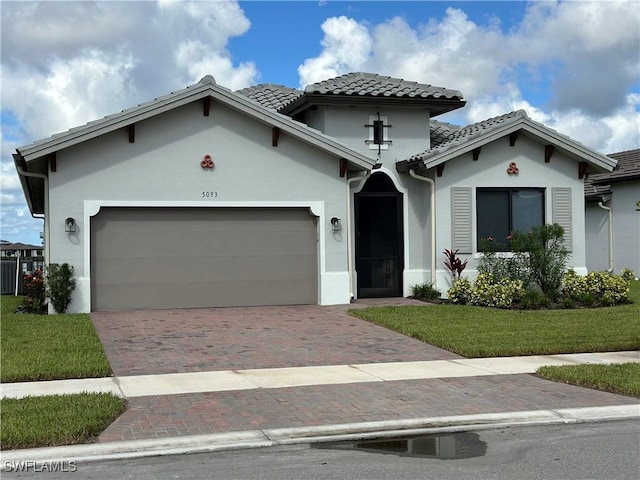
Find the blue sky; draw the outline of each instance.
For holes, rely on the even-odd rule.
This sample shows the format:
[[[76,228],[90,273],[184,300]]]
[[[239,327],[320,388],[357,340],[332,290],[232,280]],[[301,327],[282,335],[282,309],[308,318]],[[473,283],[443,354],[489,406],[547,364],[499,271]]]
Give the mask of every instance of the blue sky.
[[[274,83],[297,87],[353,71],[366,71],[456,89],[463,92],[468,106],[441,119],[463,125],[522,108],[529,116],[601,152],[610,153],[640,146],[640,6],[637,1],[433,2],[318,1],[280,2],[190,1],[150,0],[121,2],[32,2],[0,2],[1,30],[2,139],[0,213],[1,239],[39,244],[42,221],[30,217],[10,154],[18,147],[197,82],[203,75],[212,74],[220,84],[235,90],[258,83]]]

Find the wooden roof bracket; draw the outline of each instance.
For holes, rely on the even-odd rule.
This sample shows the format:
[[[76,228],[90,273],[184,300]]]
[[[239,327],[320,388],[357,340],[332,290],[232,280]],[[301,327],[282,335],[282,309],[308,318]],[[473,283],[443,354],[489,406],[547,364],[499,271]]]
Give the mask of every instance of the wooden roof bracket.
[[[343,158],[340,158],[339,165],[339,173],[341,178],[344,178],[346,174],[347,168],[347,160]]]
[[[588,166],[588,164],[586,161],[582,161],[578,163],[578,178],[580,179],[584,179],[586,175]]]
[[[52,172],[56,172],[57,170],[57,159],[56,152],[54,152],[49,155],[49,163],[50,171]]]
[[[280,129],[277,127],[273,127],[272,130],[272,146],[277,148],[279,139],[280,133]]]
[[[516,141],[518,137],[519,131],[514,131],[516,132],[512,132],[509,136],[509,145],[510,147],[514,147],[516,143]]]
[[[211,100],[211,96],[207,96],[203,98],[203,116],[208,117],[210,113]]]
[[[132,124],[128,125],[128,139],[129,143],[135,143],[135,124]]]
[[[478,147],[472,150],[472,157],[473,161],[477,161],[479,158],[479,157],[481,150],[482,147]]]
[[[545,145],[545,163],[549,163],[552,156],[554,152],[554,146],[552,145]]]
[[[442,177],[445,165],[445,163],[440,163],[442,164],[437,165],[436,169],[437,177]]]

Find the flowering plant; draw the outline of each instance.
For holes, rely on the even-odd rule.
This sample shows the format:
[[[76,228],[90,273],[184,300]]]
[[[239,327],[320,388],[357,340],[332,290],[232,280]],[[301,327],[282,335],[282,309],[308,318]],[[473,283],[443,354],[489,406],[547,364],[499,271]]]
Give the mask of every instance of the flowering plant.
[[[45,290],[43,274],[41,270],[36,270],[35,272],[27,274],[23,277],[23,281],[25,296],[23,304],[24,310],[29,313],[42,313],[45,305]]]

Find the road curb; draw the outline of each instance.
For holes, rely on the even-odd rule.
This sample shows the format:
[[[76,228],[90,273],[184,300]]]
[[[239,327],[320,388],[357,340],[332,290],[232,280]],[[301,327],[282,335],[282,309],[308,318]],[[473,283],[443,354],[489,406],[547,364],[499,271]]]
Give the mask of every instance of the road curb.
[[[89,444],[4,451],[0,452],[1,471],[12,469],[20,462],[88,462],[181,454],[201,453],[226,450],[262,448],[271,446],[367,439],[403,436],[409,436],[448,432],[542,425],[568,424],[640,419],[640,404],[628,405],[526,411],[412,419],[303,427],[280,428],[183,437]]]

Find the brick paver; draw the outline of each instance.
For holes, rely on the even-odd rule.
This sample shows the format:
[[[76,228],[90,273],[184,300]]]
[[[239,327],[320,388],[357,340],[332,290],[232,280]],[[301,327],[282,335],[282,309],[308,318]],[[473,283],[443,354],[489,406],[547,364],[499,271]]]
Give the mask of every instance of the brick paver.
[[[348,315],[348,306],[324,306],[307,305],[301,306],[164,310],[92,313],[91,318],[116,376],[186,372],[323,365],[453,359],[459,356]],[[403,303],[413,303],[405,298]],[[357,304],[369,305],[371,301]]]
[[[637,399],[542,380],[531,374],[379,382],[138,397],[129,399],[129,409],[101,434],[101,442],[232,432],[236,431],[460,415],[578,407],[635,404]],[[116,376],[222,370],[455,359],[459,356],[347,315],[347,309],[364,305],[389,302],[379,300],[348,306],[294,306],[92,313],[91,317]],[[400,304],[413,303],[405,299],[395,301]]]
[[[296,427],[488,413],[513,412],[531,410],[633,404],[638,402],[632,398],[550,382],[526,374],[481,377],[379,382],[360,384],[332,385],[179,395],[139,397],[130,400],[130,409],[103,432],[99,439],[103,442],[229,432],[270,428]]]

